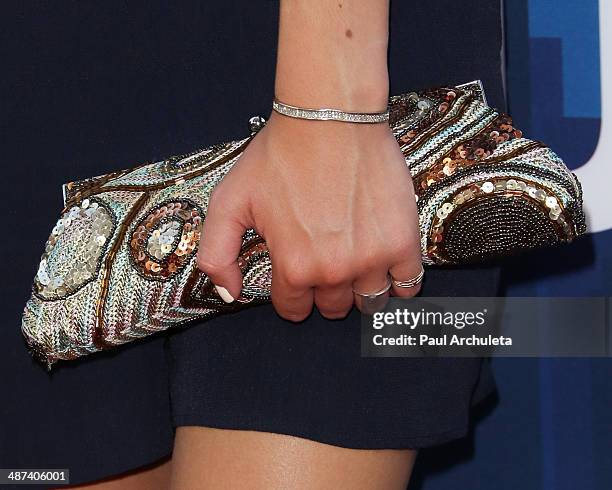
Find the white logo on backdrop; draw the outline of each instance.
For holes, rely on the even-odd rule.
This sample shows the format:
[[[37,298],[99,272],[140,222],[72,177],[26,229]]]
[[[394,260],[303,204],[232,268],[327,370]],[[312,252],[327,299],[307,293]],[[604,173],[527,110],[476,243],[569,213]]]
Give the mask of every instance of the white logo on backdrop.
[[[599,7],[601,70],[601,97],[602,107],[600,136],[596,150],[590,160],[579,168],[575,172],[582,184],[584,192],[584,205],[587,216],[588,231],[592,233],[612,229],[612,2],[608,0],[600,0]]]

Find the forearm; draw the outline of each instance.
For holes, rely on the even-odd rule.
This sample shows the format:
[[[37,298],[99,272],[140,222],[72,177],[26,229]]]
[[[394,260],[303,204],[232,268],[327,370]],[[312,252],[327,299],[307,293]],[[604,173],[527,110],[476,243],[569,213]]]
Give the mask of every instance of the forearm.
[[[386,108],[389,92],[387,57],[389,0],[281,0],[278,55],[277,59],[275,93],[280,100],[290,104],[309,107],[334,107],[348,111],[371,112],[381,111]]]

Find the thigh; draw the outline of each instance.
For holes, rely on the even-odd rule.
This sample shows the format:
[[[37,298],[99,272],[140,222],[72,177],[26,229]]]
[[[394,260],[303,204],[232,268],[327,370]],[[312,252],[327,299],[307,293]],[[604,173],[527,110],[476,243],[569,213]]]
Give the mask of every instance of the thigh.
[[[356,490],[369,489],[402,490],[406,488],[416,455],[415,450],[359,450],[342,448],[291,436],[271,433],[198,427],[179,427],[176,432],[175,444],[172,463],[171,489],[231,489],[248,488],[253,490],[298,489],[314,490],[331,488]]]
[[[70,488],[88,490],[166,490],[169,485],[171,470],[171,460],[167,458],[162,461],[146,467],[137,469],[124,474],[85,484],[60,488]]]

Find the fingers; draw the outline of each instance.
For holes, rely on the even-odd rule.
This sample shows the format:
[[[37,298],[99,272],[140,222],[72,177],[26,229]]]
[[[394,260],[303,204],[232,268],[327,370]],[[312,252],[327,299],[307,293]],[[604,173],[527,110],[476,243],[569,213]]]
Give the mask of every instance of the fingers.
[[[350,282],[344,282],[340,284],[322,286],[315,289],[314,297],[315,303],[322,316],[329,319],[340,319],[346,317],[352,308],[354,301],[354,294],[352,290]]]
[[[242,244],[242,238],[247,228],[246,224],[246,205],[240,195],[235,195],[230,198],[224,195],[220,186],[211,197],[203,227],[197,255],[197,265],[211,280],[215,285],[220,297],[227,303],[233,302],[240,294],[243,278],[237,260]]]
[[[421,291],[421,287],[424,273],[421,257],[421,248],[410,244],[420,242],[417,240],[410,241],[394,254],[394,258],[389,269],[392,281],[392,285],[391,290],[394,296],[398,296],[401,298],[410,298],[417,295]]]
[[[270,252],[273,273],[272,278],[272,286],[271,290],[272,302],[278,314],[285,319],[295,322],[300,322],[310,315],[313,306],[314,296],[314,292],[310,279],[301,267],[298,261],[287,260],[285,255],[286,261],[281,263],[274,261],[274,253]]]
[[[420,249],[411,245],[411,241],[407,240],[397,247],[391,255],[394,264],[389,267],[378,266],[375,271],[362,276],[353,282],[353,290],[359,294],[355,294],[355,304],[364,314],[370,314],[383,309],[387,304],[390,291],[394,296],[406,298],[412,297],[420,292],[424,273],[421,260]]]
[[[322,316],[331,319],[344,318],[350,311],[354,303],[362,313],[370,314],[384,308],[388,300],[390,291],[397,297],[412,297],[421,291],[420,281],[409,282],[420,275],[421,269],[420,249],[411,245],[415,240],[402,240],[401,245],[403,252],[387,244],[386,249],[377,253],[375,262],[364,268],[363,260],[348,269],[342,265],[352,260],[339,260],[325,268],[315,267],[311,253],[296,254],[294,249],[283,246],[278,250],[269,249],[273,265],[272,288],[272,303],[280,316],[290,321],[299,322],[309,316],[315,303]],[[198,267],[214,282],[220,297],[229,304],[239,297],[242,287],[243,277],[237,262],[245,230],[253,226],[249,221],[248,199],[235,192],[229,198],[220,185],[211,197],[203,227],[197,258]],[[397,281],[408,281],[408,284],[392,284],[391,277]],[[277,243],[291,243],[284,237],[280,237]],[[353,277],[356,270],[359,277]],[[277,264],[273,257],[278,257]]]
[[[350,284],[346,284],[341,287],[331,288],[325,288],[321,287],[315,289],[315,303],[322,316],[329,319],[340,319],[346,317],[352,308],[354,301],[354,296]]]
[[[417,260],[412,260],[403,262],[391,267],[389,271],[392,278],[392,291],[394,296],[401,297],[412,297],[416,295],[421,291],[423,275],[423,270],[420,256]],[[404,283],[403,287],[397,285],[397,282],[402,282]]]
[[[389,298],[390,280],[387,269],[380,268],[376,272],[372,272],[362,276],[353,282],[353,287],[355,304],[362,313],[371,314],[384,308]]]
[[[413,234],[407,237],[398,244],[393,253],[390,263],[389,271],[392,281],[392,295],[399,297],[412,297],[419,293],[421,289],[422,273],[422,259],[420,245],[420,237],[417,229],[413,229]],[[404,283],[398,286],[398,282]]]
[[[354,298],[351,286],[352,276],[348,269],[344,272],[333,266],[322,267],[321,265],[313,266],[305,257],[295,256],[292,260],[288,260],[283,263],[275,263],[274,255],[271,251],[273,272],[272,283],[272,301],[279,315],[286,319],[293,321],[302,321],[311,313],[314,303],[323,317],[330,319],[337,319],[344,318],[350,311],[354,302]],[[279,251],[279,256],[287,258],[286,252]]]

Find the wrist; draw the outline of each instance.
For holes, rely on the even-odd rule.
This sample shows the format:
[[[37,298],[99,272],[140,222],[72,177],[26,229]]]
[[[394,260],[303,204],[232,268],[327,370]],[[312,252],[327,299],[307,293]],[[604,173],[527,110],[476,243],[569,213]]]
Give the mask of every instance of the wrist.
[[[287,104],[307,108],[327,108],[338,109],[345,112],[382,112],[387,109],[389,94],[389,83],[387,73],[377,74],[368,78],[355,76],[354,81],[342,83],[332,72],[327,71],[325,75],[312,79],[305,77],[300,77],[277,75],[275,86],[275,98]]]

